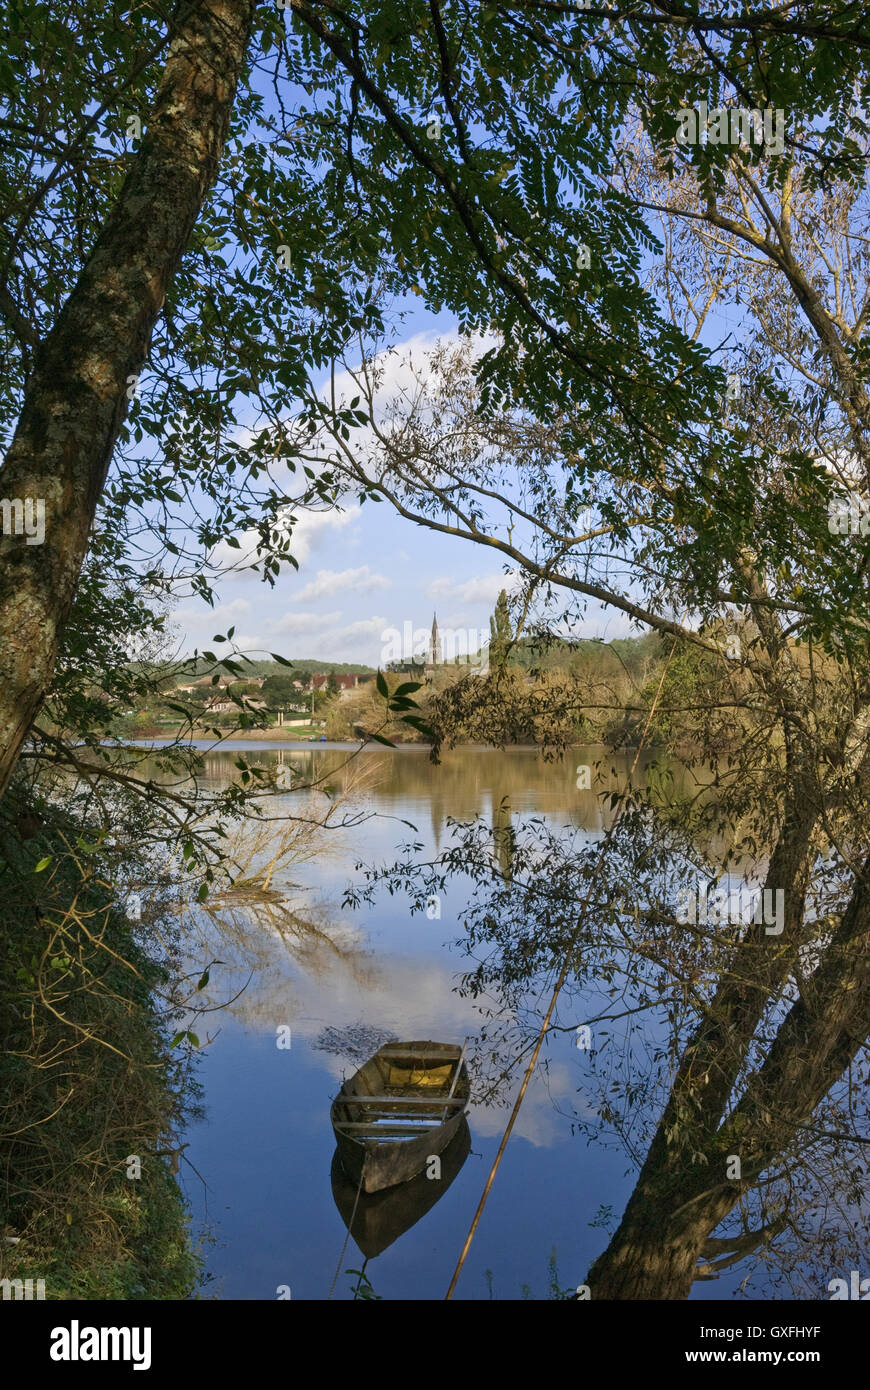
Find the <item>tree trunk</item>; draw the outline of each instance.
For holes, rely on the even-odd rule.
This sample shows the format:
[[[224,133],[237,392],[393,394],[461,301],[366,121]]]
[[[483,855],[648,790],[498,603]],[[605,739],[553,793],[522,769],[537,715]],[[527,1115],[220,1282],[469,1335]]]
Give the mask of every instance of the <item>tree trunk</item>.
[[[128,401],[129,380],[142,369],[164,297],[216,173],[253,22],[254,0],[196,0],[178,5],[173,18],[174,35],[146,134],[120,194],[75,287],[37,353],[16,433],[0,475],[0,497],[45,502],[45,538],[43,544],[28,544],[25,535],[0,536],[0,797],[5,791],[27,732],[52,680],[61,629],[70,610],[93,518]]]
[[[870,857],[857,876],[851,900],[815,972],[803,983],[802,995],[785,1017],[763,1065],[750,1079],[738,1104],[719,1127],[710,1124],[706,1136],[693,1132],[692,1145],[703,1154],[701,1162],[669,1142],[666,1119],[673,1111],[674,1091],[620,1225],[607,1248],[590,1269],[586,1280],[593,1299],[687,1299],[707,1238],[749,1188],[794,1139],[867,1040],[870,1015]],[[741,1179],[727,1177],[729,1156],[741,1158]]]

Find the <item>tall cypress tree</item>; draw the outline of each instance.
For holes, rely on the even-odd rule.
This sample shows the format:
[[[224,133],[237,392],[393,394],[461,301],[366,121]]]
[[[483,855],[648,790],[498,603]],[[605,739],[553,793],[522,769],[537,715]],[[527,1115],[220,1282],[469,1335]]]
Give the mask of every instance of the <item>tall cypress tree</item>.
[[[497,598],[494,614],[490,619],[490,644],[489,649],[490,665],[497,668],[504,667],[513,641],[513,635],[509,612],[506,590],[502,589]]]

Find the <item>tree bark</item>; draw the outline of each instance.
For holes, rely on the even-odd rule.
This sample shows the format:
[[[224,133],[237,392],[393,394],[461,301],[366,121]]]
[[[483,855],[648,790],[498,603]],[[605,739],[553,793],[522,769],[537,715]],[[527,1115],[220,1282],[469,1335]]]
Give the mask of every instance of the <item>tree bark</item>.
[[[687,1299],[706,1239],[736,1203],[741,1184],[724,1183],[726,1149],[720,1151],[720,1122],[740,1073],[749,1046],[773,994],[780,988],[799,946],[813,829],[818,817],[814,773],[804,748],[789,760],[791,776],[779,837],[768,867],[766,887],[784,890],[785,920],[782,938],[765,936],[764,926],[750,926],[736,949],[731,964],[682,1056],[667,1104],[618,1230],[586,1278],[594,1299]],[[672,1142],[677,1130],[681,1131],[681,1144]]]
[[[607,1248],[590,1269],[586,1279],[593,1299],[687,1299],[709,1236],[783,1149],[790,1145],[867,1040],[870,1014],[870,857],[862,867],[846,910],[814,973],[804,983],[801,996],[786,1015],[763,1065],[750,1079],[739,1102],[720,1126],[709,1122],[706,1135],[695,1133],[692,1143],[703,1151],[701,1162],[669,1142],[667,1118],[673,1114],[675,1092],[659,1126],[620,1225]],[[726,1160],[733,1154],[741,1159],[740,1179],[727,1178]]]
[[[0,797],[4,793],[32,721],[51,684],[61,631],[71,606],[88,542],[88,535],[132,389],[129,380],[141,371],[164,298],[216,173],[250,37],[254,0],[194,0],[178,5],[172,21],[174,32],[149,125],[127,179],[76,285],[36,355],[16,433],[0,475],[0,498],[43,500],[45,507],[45,543],[28,545],[26,535],[0,535]]]

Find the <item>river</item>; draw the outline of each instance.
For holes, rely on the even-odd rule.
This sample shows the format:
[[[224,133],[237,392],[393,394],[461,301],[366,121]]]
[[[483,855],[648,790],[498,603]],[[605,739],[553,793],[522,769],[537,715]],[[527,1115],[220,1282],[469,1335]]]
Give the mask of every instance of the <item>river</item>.
[[[217,956],[206,995],[212,1006],[239,997],[196,1022],[201,1048],[197,1065],[206,1116],[189,1126],[180,1176],[193,1213],[193,1236],[203,1244],[207,1273],[203,1296],[227,1299],[325,1299],[331,1291],[347,1230],[335,1202],[330,1175],[335,1145],[329,1117],[330,1101],[373,1037],[474,1043],[479,1054],[489,1001],[461,997],[456,986],[470,962],[456,941],[467,885],[455,880],[431,912],[411,915],[405,895],[379,892],[371,906],[343,907],[344,890],[362,877],[355,865],[392,861],[401,842],[417,840],[427,860],[449,841],[448,818],[482,817],[497,828],[535,815],[598,839],[605,829],[600,803],[577,770],[603,757],[600,749],[580,749],[547,763],[533,749],[457,749],[433,767],[424,748],[367,749],[354,758],[352,746],[242,743],[205,753],[202,786],[219,787],[235,776],[238,751],[264,770],[283,763],[286,781],[325,784],[333,799],[347,795],[339,813],[363,817],[352,827],[324,832],[270,882],[272,906],[206,915],[191,955],[199,964]],[[617,1220],[635,1177],[624,1149],[587,1143],[573,1122],[588,1110],[585,1055],[570,1030],[547,1039],[456,1291],[461,1299],[547,1299],[555,1262],[560,1288],[576,1286],[607,1239],[607,1207]],[[368,1289],[385,1299],[443,1299],[521,1079],[521,1071],[504,1085],[499,1104],[479,1104],[472,1073],[471,1152],[436,1204],[365,1267]],[[333,1298],[352,1299],[363,1257],[351,1239],[341,1263]],[[269,798],[272,813],[301,814],[313,793],[291,790]],[[694,1285],[693,1298],[727,1297],[737,1277]],[[627,759],[609,756],[605,764],[624,775]],[[328,797],[318,789],[313,804],[325,809]]]

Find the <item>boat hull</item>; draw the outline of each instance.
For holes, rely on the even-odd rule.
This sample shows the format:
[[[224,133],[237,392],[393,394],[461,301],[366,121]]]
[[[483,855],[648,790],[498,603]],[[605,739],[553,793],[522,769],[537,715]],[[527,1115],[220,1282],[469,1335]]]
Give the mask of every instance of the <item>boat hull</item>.
[[[335,1204],[356,1245],[366,1258],[374,1258],[385,1250],[421,1220],[444,1195],[458,1174],[470,1152],[471,1139],[467,1121],[463,1115],[457,1134],[440,1153],[441,1171],[440,1180],[429,1180],[424,1172],[408,1181],[372,1194],[358,1193],[358,1175],[355,1180],[345,1173],[337,1147],[334,1154],[331,1171],[331,1184]]]
[[[352,1182],[368,1195],[409,1181],[424,1171],[430,1158],[440,1155],[462,1128],[470,1086],[460,1049],[454,1045],[422,1041],[385,1045],[346,1082],[333,1102],[331,1116],[342,1167]],[[427,1111],[426,1118],[438,1121],[419,1136],[393,1140],[352,1132],[353,1123],[369,1112],[378,1097],[383,1119],[395,1112],[396,1120],[411,1118],[401,1112],[405,1101],[410,1108],[417,1104]],[[446,1118],[440,1119],[441,1111],[446,1110]],[[402,1090],[402,1079],[406,1077],[407,1083]]]

